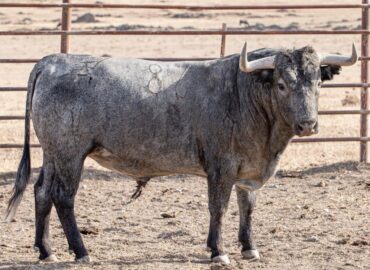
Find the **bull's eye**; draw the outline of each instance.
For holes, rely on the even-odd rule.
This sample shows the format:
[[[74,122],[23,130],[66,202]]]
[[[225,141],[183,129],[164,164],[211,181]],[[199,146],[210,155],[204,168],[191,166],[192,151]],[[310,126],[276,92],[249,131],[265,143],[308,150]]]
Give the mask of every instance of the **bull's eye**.
[[[288,89],[287,86],[285,82],[282,78],[279,78],[278,82],[277,80],[277,87],[280,92],[284,95],[287,94],[288,90],[287,92]]]
[[[322,82],[320,81],[319,80],[317,84],[319,88],[322,86]]]

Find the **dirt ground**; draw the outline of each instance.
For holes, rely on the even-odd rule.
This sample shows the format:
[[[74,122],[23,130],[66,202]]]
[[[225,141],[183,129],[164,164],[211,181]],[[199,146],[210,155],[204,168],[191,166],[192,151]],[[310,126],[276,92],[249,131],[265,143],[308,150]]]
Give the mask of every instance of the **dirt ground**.
[[[116,174],[88,167],[85,172],[78,196],[76,208],[77,218],[86,245],[94,262],[89,265],[75,265],[73,255],[68,254],[66,240],[53,209],[51,221],[51,237],[54,251],[61,263],[49,265],[37,263],[37,255],[32,248],[34,237],[34,206],[32,188],[29,187],[23,200],[15,222],[1,224],[0,259],[0,269],[222,269],[219,265],[209,263],[209,254],[205,249],[205,243],[208,231],[208,216],[205,179],[185,175],[153,179],[141,197],[133,203],[126,205],[134,189],[134,182]],[[351,162],[314,167],[301,171],[282,171],[262,189],[257,192],[257,205],[253,221],[256,244],[261,254],[261,260],[257,262],[242,261],[237,239],[239,220],[235,192],[233,192],[229,209],[225,219],[223,234],[225,247],[232,261],[231,266],[225,269],[369,269],[370,263],[369,197],[370,191],[370,167]],[[3,213],[14,178],[14,173],[2,173],[0,177],[0,209]],[[163,218],[162,214],[167,214],[172,218]]]
[[[61,262],[53,265],[40,264],[32,248],[34,235],[34,205],[31,184],[27,190],[14,223],[0,223],[0,269],[223,269],[218,265],[210,265],[205,247],[208,225],[206,181],[201,178],[183,175],[153,179],[140,198],[131,204],[125,205],[134,189],[135,183],[122,176],[108,171],[87,159],[82,185],[77,196],[77,220],[94,262],[88,265],[76,265],[67,251],[67,243],[53,209],[51,227],[53,248]],[[370,269],[370,181],[370,166],[356,163],[359,157],[359,143],[339,143],[291,144],[284,154],[277,177],[268,182],[258,193],[257,209],[254,215],[254,227],[255,239],[262,258],[257,262],[242,261],[237,241],[238,215],[234,193],[224,227],[224,242],[232,263],[227,269]],[[245,28],[254,30],[275,29],[312,29],[316,30],[335,29],[357,29],[360,24],[361,9],[324,10],[211,11],[74,9],[72,20],[81,21],[81,15],[91,12],[93,22],[73,22],[73,29],[217,29],[225,22],[231,28]],[[71,36],[71,53],[133,57],[219,57],[220,36]],[[229,36],[226,40],[226,54],[239,53],[246,39],[251,50],[263,47],[278,47],[297,48],[310,44],[318,51],[349,53],[353,41],[360,50],[360,37],[355,35],[260,36]],[[0,9],[0,30],[25,30],[60,29],[60,9]],[[60,41],[56,36],[0,36],[0,58],[39,58],[59,51]],[[0,214],[5,211],[21,152],[13,149],[0,149]],[[322,89],[320,95],[320,110],[359,109],[360,88],[352,89]],[[320,116],[320,133],[316,136],[359,136],[359,115],[343,115],[339,116]],[[0,64],[0,86],[25,86],[32,64]],[[25,92],[1,92],[0,97],[0,115],[24,115]],[[23,121],[0,121],[0,143],[23,143]],[[188,0],[185,4],[293,4],[287,0],[264,1]],[[333,82],[360,82],[360,63],[343,69]],[[32,149],[33,180],[37,177],[42,158],[41,149]],[[104,2],[176,4],[182,1],[129,0]],[[30,1],[59,4],[59,0]],[[357,4],[361,2],[346,0],[339,3]],[[74,0],[73,2],[94,3],[88,0]],[[311,4],[321,3],[321,0],[311,0]],[[161,214],[167,214],[173,218],[163,218]],[[324,3],[338,3],[338,0],[331,0]],[[32,141],[36,143],[37,139],[33,133]],[[293,1],[302,4],[308,1]]]

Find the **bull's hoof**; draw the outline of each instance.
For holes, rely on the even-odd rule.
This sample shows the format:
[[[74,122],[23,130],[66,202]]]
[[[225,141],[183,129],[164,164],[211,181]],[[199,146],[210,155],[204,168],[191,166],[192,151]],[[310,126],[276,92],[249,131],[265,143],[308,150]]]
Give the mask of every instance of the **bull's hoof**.
[[[50,255],[44,259],[41,260],[41,262],[46,263],[53,263],[58,262],[58,261],[57,257],[53,254]]]
[[[229,265],[230,263],[230,261],[227,255],[220,255],[212,258],[212,262],[217,263],[221,263],[223,265]]]
[[[259,260],[260,258],[258,250],[244,250],[246,251],[242,251],[242,254],[243,258],[251,261]]]
[[[85,256],[80,258],[76,258],[75,261],[78,263],[90,263],[91,261],[89,255],[87,255]]]

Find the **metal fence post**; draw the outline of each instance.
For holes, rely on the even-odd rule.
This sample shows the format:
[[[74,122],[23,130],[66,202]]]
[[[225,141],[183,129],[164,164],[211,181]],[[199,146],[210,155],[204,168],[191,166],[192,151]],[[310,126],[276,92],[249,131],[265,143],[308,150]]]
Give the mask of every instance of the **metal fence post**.
[[[368,131],[367,118],[368,114],[361,114],[360,127],[360,137],[367,137]],[[361,34],[361,57],[368,57],[368,41],[369,37],[368,34]],[[368,87],[361,87],[361,110],[368,110]],[[369,12],[368,7],[362,7],[362,30],[369,30]],[[361,83],[368,83],[368,60],[362,60],[361,65]],[[360,162],[367,162],[367,141],[360,141]],[[368,0],[362,0],[362,4],[368,4]]]
[[[223,34],[222,33],[221,42],[220,57],[224,57],[225,55],[225,48],[226,36],[227,35]],[[222,26],[222,31],[226,31],[227,27],[226,23],[223,23]]]
[[[70,31],[71,17],[70,7],[66,6],[62,8],[61,28],[61,30],[66,31]],[[69,51],[70,36],[68,34],[62,33],[61,36],[61,53],[68,53]],[[70,2],[70,0],[63,0],[63,4],[69,4]]]

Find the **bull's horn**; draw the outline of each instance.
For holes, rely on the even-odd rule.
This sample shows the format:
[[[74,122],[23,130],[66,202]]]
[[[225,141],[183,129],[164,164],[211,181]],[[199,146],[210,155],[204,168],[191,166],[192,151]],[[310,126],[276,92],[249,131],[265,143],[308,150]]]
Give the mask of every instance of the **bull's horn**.
[[[265,69],[274,69],[275,56],[271,56],[263,58],[248,62],[247,55],[247,43],[245,43],[240,56],[239,66],[242,71],[248,73],[256,70]]]
[[[357,56],[357,52],[354,43],[352,45],[352,55],[350,56],[346,56],[334,54],[319,54],[320,64],[323,65],[331,65],[346,66],[350,66],[356,63],[358,57]]]

